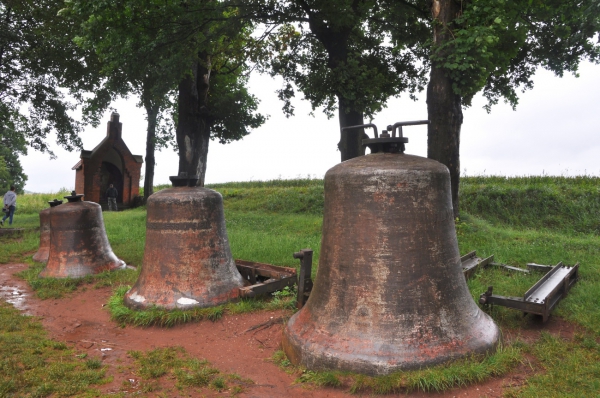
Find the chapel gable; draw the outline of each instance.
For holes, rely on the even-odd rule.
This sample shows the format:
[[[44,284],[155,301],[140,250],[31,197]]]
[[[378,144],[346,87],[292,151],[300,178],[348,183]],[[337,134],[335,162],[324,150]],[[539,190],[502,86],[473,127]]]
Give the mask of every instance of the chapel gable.
[[[107,125],[107,136],[92,150],[83,150],[80,155],[80,160],[72,169],[76,171],[75,189],[77,193],[84,193],[84,200],[103,204],[108,202],[105,193],[111,183],[118,191],[117,202],[125,206],[133,205],[134,197],[139,196],[139,184],[143,157],[139,155],[133,155],[128,148],[122,138],[122,125],[119,121],[119,113],[112,113],[111,118]]]

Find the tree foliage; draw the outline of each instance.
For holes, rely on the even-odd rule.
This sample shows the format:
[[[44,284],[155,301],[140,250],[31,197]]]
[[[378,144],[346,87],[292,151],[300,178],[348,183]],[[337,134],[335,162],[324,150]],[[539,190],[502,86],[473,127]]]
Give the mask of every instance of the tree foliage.
[[[236,10],[221,2],[202,0],[175,1],[141,0],[95,2],[72,0],[64,12],[84,18],[83,31],[75,40],[79,45],[97,53],[103,64],[102,72],[106,77],[105,90],[90,103],[90,109],[106,106],[112,98],[110,92],[125,95],[129,93],[138,94],[148,116],[147,169],[154,166],[153,155],[155,148],[163,146],[172,141],[172,131],[167,124],[160,124],[166,112],[173,112],[175,121],[179,124],[182,119],[177,110],[182,99],[180,92],[177,102],[171,100],[182,81],[195,74],[194,65],[199,65],[207,70],[206,79],[211,84],[209,101],[200,111],[204,116],[207,135],[223,143],[239,139],[264,122],[264,117],[256,113],[258,100],[248,93],[244,85],[247,81],[244,51],[244,44],[251,39],[248,23],[232,22]],[[154,134],[156,126],[161,134]],[[152,192],[147,187],[145,192]]]
[[[487,111],[502,98],[514,107],[518,104],[518,91],[533,88],[532,77],[539,66],[548,69],[561,77],[565,71],[576,73],[579,62],[585,59],[597,62],[599,58],[599,46],[594,42],[600,30],[600,3],[596,0],[529,0],[525,1],[509,0],[435,0],[431,3],[433,36],[431,55],[431,73],[428,88],[428,116],[431,121],[428,131],[428,156],[446,165],[450,171],[455,216],[458,216],[459,201],[458,190],[460,174],[459,155],[460,131],[462,123],[462,106],[469,106],[475,94],[481,91],[488,101]]]
[[[24,137],[17,131],[6,128],[0,136],[0,194],[8,190],[12,184],[15,186],[17,193],[22,193],[27,180],[27,176],[23,170],[18,156],[27,154],[27,143]]]
[[[488,101],[487,110],[502,98],[514,107],[518,104],[518,91],[533,88],[533,75],[540,66],[561,76],[566,72],[576,73],[581,60],[599,61],[600,49],[594,38],[600,30],[600,3],[596,0],[543,0],[471,0],[461,2],[462,10],[449,28],[452,33],[452,39],[436,47],[432,57],[433,61],[440,62],[452,80],[454,92],[461,96],[464,106],[469,106],[475,94],[481,92]]]
[[[427,31],[419,22],[419,11],[403,2],[381,2],[369,0],[339,0],[325,1],[294,0],[263,2],[263,20],[275,24],[281,24],[271,41],[270,50],[271,56],[266,63],[272,75],[281,75],[286,85],[277,93],[284,102],[284,112],[290,116],[294,111],[290,101],[295,95],[295,86],[299,89],[315,110],[320,107],[328,117],[332,117],[337,109],[341,127],[363,123],[363,117],[371,117],[385,106],[389,98],[407,92],[411,95],[424,87],[427,67],[425,43]],[[343,161],[365,152],[361,150],[362,131],[357,131],[345,142],[346,136],[342,135],[339,146]],[[394,32],[403,36],[394,47],[390,31],[391,24],[399,28]]]
[[[22,135],[30,147],[53,154],[49,151],[47,140],[51,134],[55,134],[57,142],[68,151],[81,146],[78,134],[82,125],[72,117],[70,112],[76,108],[77,102],[69,99],[66,94],[72,94],[77,99],[81,98],[82,92],[95,89],[94,74],[88,73],[95,65],[95,61],[71,41],[73,24],[56,15],[64,3],[60,0],[1,0],[0,5],[0,134],[4,135],[8,129]]]
[[[291,115],[294,111],[288,100],[295,95],[294,84],[311,104],[313,109],[321,108],[331,118],[338,106],[338,99],[342,98],[348,101],[350,108],[371,117],[383,108],[390,96],[396,96],[406,91],[413,94],[424,86],[426,67],[418,61],[424,58],[423,34],[427,33],[418,23],[415,10],[406,6],[403,13],[398,11],[398,6],[390,9],[375,1],[338,0],[334,1],[311,1],[297,0],[271,5],[269,20],[282,23],[271,43],[271,57],[268,63],[272,75],[281,75],[287,84],[279,93],[280,98],[286,101],[284,111]],[[403,33],[404,41],[393,47],[389,31],[390,24],[408,27]]]

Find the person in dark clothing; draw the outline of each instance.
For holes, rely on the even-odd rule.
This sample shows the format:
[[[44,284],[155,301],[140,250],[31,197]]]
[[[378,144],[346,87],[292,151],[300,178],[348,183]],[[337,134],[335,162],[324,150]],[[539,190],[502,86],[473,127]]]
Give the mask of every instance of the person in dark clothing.
[[[110,184],[109,187],[106,192],[106,196],[108,200],[108,210],[112,210],[117,211],[117,204],[116,200],[118,195],[118,192],[116,188],[114,188],[113,184]]]

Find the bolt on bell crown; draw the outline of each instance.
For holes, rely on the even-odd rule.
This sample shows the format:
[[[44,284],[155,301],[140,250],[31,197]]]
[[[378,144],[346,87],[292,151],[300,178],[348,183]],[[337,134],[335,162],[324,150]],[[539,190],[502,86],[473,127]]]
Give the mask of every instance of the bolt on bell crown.
[[[448,169],[436,161],[403,153],[406,137],[395,137],[395,129],[392,125],[392,138],[385,131],[381,137],[362,141],[375,149],[375,153],[345,161],[331,168],[325,175],[325,202],[321,250],[317,275],[312,292],[305,306],[290,319],[284,331],[283,348],[291,361],[311,369],[334,369],[374,375],[386,374],[399,370],[415,369],[494,349],[499,341],[499,330],[490,317],[481,311],[470,295],[462,271],[453,217]]]
[[[82,201],[83,194],[77,194],[74,190],[70,196],[64,196],[69,202],[49,209],[48,216],[50,236],[50,246],[46,267],[40,272],[39,277],[70,278],[78,278],[107,271],[111,271],[124,268],[125,263],[117,258],[113,252],[106,234],[100,205],[92,202]]]

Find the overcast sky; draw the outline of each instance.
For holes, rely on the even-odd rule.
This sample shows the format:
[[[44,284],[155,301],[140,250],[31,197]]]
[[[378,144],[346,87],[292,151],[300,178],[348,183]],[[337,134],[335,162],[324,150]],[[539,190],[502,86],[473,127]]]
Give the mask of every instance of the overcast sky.
[[[472,106],[464,111],[464,121],[461,134],[461,174],[466,175],[498,175],[513,176],[536,175],[589,175],[600,176],[600,65],[581,64],[579,79],[569,75],[559,79],[550,72],[539,70],[534,79],[534,89],[521,94],[519,107],[514,112],[506,103],[495,106],[490,114],[481,108],[486,103],[482,97],[475,98]],[[206,183],[305,177],[322,178],[327,170],[340,161],[340,154],[337,150],[339,134],[337,117],[329,120],[317,109],[316,117],[308,116],[311,106],[305,101],[296,101],[296,116],[288,119],[283,116],[281,110],[282,105],[274,92],[281,85],[281,81],[258,75],[250,79],[250,89],[261,101],[259,111],[270,116],[265,124],[240,141],[225,145],[210,142]],[[32,150],[21,161],[28,180],[25,189],[34,192],[55,192],[63,187],[73,189],[75,181],[75,171],[70,169],[78,162],[80,152],[67,152],[54,145],[53,150],[59,158],[51,161],[48,156]],[[136,107],[135,97],[114,103],[123,125],[122,137],[133,154],[145,155],[146,120],[143,110]],[[427,113],[424,92],[416,103],[406,98],[390,100],[386,109],[374,118],[374,122],[380,131],[390,124],[400,121],[427,119]],[[171,148],[156,154],[155,185],[169,182],[168,176],[177,174],[177,155]],[[405,136],[410,137],[406,152],[426,157],[426,127],[404,127]],[[86,150],[92,150],[106,135],[106,123],[111,117],[107,111],[99,128],[88,127],[81,137]]]

